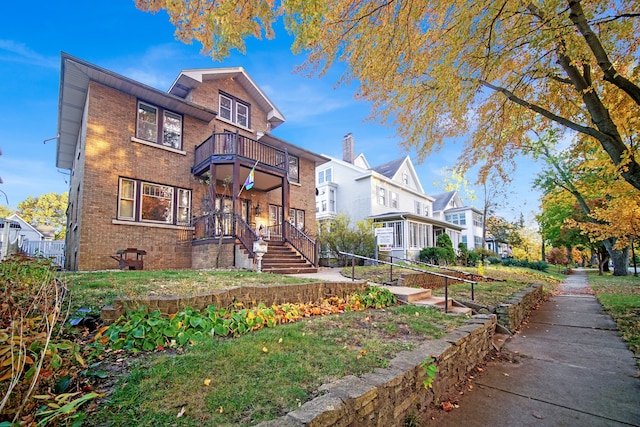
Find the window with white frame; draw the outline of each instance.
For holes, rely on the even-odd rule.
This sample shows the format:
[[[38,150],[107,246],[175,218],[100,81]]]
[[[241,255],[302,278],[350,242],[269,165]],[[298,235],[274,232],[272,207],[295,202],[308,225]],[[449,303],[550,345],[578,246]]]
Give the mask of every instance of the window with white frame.
[[[445,220],[454,224],[461,225],[466,225],[466,215],[463,213],[457,213],[455,214],[449,214],[445,215]]]
[[[335,189],[330,188],[328,193],[329,195],[329,211],[333,213],[337,212],[336,211],[336,210]]]
[[[300,230],[304,230],[305,224],[305,211],[300,209],[290,208],[289,215],[290,221],[294,226]]]
[[[393,243],[392,248],[403,248],[403,221],[391,221],[382,223],[383,228],[393,228]]]
[[[159,108],[148,103],[138,101],[138,107],[136,131],[136,137],[143,140],[159,144],[180,150],[182,147],[182,129],[183,121],[182,116],[173,112]]]
[[[415,213],[418,215],[422,215],[422,203],[419,201],[415,201],[414,206],[415,204]]]
[[[465,243],[463,244],[467,245],[467,236],[465,235],[463,235],[461,239],[462,243]]]
[[[476,248],[478,248],[482,247],[482,237],[478,236],[474,236],[474,243]]]
[[[405,171],[402,176],[403,183],[404,185],[408,185],[409,184],[409,180],[408,173]]]
[[[425,216],[430,216],[429,207],[429,205],[425,203],[423,206],[424,217]]]
[[[382,206],[386,206],[387,203],[386,198],[387,197],[386,193],[386,189],[385,189],[381,187],[377,187],[377,196],[378,204]]]
[[[409,244],[410,248],[416,248],[421,249],[428,246],[428,225],[414,222],[409,222]]]
[[[483,216],[479,214],[475,213],[473,213],[473,222],[474,226],[478,227],[482,227],[482,222]]]
[[[191,190],[126,178],[120,178],[119,183],[117,218],[121,220],[162,223],[178,225],[189,224],[191,215]]]
[[[325,188],[320,191],[317,200],[317,212],[324,213],[336,213],[336,193],[335,189],[331,188]]]
[[[246,128],[250,128],[250,104],[247,103],[227,93],[219,92],[219,100],[218,117],[226,120]]]
[[[289,180],[292,182],[299,183],[299,158],[295,156],[289,154],[289,163],[288,168]]]
[[[318,172],[318,184],[321,184],[327,182],[332,182],[332,168],[328,168]]]
[[[390,204],[392,208],[396,208],[396,210],[399,206],[399,196],[397,192],[391,192],[390,190]]]

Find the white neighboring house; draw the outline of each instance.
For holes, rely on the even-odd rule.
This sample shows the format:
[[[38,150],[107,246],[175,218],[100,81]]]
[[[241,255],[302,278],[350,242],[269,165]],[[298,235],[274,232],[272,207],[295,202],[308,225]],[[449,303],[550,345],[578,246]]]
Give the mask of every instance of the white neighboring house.
[[[16,221],[9,219],[0,218],[0,261],[10,255],[17,253],[19,249],[21,238],[20,234],[21,228],[20,224]]]
[[[483,223],[483,215],[481,211],[473,207],[464,205],[457,191],[451,191],[433,196],[435,200],[433,204],[433,215],[437,218],[463,227],[461,241],[466,244],[469,250],[483,247],[482,231]]]
[[[377,227],[393,227],[393,243],[388,254],[396,258],[417,259],[421,249],[434,246],[438,235],[444,233],[449,235],[455,249],[461,240],[462,227],[433,217],[433,198],[425,194],[412,162],[408,156],[371,168],[363,153],[354,158],[354,139],[350,133],[343,138],[343,160],[328,157],[332,160],[316,168],[317,195],[316,200],[316,218],[319,222],[333,217],[340,213],[348,215],[353,222],[365,219],[372,219]]]
[[[20,249],[29,256],[41,256],[51,258],[57,265],[64,266],[64,240],[53,241],[55,230],[49,226],[44,226],[36,228],[27,222],[16,213],[7,218],[19,224],[21,228],[20,233]]]

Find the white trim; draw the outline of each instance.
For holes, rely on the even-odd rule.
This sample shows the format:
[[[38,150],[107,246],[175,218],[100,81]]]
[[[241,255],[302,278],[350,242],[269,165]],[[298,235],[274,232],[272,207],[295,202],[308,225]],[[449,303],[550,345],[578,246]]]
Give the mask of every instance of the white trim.
[[[254,130],[250,128],[245,127],[239,124],[219,116],[216,116],[216,119],[223,122],[234,126],[247,131],[254,133]]]
[[[185,155],[187,154],[186,151],[176,149],[172,147],[167,146],[157,143],[144,140],[140,139],[136,137],[131,137],[131,141],[134,142],[149,146],[151,147],[158,148],[178,154]]]
[[[112,219],[111,223],[114,225],[122,225],[139,226],[155,228],[159,228],[181,230],[194,230],[195,228],[191,226],[185,226],[169,224],[153,223],[148,222],[128,221],[122,220]]]

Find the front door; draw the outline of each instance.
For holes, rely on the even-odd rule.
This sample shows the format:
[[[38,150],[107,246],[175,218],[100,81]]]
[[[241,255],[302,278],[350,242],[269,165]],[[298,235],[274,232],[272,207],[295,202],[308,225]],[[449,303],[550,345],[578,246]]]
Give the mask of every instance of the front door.
[[[268,225],[270,238],[282,238],[282,223],[283,211],[282,206],[273,205],[269,204],[269,210]]]

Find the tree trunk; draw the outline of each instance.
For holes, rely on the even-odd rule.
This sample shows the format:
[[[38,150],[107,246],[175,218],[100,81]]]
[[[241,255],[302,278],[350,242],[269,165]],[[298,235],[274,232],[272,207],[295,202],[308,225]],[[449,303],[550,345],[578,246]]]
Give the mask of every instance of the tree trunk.
[[[604,239],[603,243],[614,265],[614,276],[628,276],[629,254],[629,245],[622,250],[614,249],[615,239]]]

